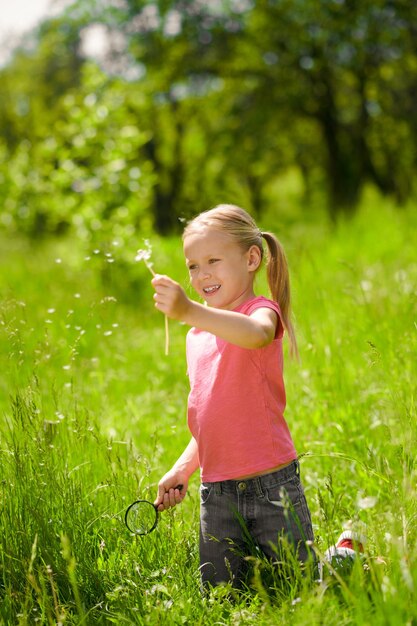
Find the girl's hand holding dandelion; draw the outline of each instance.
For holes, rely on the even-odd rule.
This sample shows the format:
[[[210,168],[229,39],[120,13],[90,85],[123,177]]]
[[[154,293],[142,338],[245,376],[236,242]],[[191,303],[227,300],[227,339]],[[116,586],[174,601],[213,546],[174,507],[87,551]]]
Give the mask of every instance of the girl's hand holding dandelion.
[[[163,275],[155,275],[151,282],[155,290],[154,298],[156,308],[165,314],[169,318],[181,321],[187,321],[187,315],[192,308],[194,303],[189,299],[181,286],[176,282],[167,276]]]

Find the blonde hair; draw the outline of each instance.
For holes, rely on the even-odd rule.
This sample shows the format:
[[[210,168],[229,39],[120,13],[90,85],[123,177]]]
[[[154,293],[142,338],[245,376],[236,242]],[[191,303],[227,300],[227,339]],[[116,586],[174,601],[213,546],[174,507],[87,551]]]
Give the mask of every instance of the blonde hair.
[[[282,316],[283,325],[288,334],[290,345],[290,352],[293,356],[298,357],[298,351],[295,333],[291,318],[290,280],[287,259],[283,248],[277,237],[273,233],[260,231],[252,217],[244,210],[237,206],[229,204],[221,204],[211,209],[203,212],[189,222],[183,231],[183,240],[189,235],[199,231],[203,228],[208,227],[224,231],[232,237],[238,245],[246,251],[255,244],[260,250],[262,260],[264,256],[264,252],[262,238],[266,241],[268,249],[266,265],[268,285],[273,299],[279,304]]]

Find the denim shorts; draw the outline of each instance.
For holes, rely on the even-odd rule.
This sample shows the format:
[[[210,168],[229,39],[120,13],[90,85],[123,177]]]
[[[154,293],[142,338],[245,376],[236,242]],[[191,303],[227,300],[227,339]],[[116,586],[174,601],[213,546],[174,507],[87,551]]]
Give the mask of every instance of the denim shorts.
[[[278,563],[284,558],[284,546],[292,551],[299,561],[304,562],[313,556],[308,543],[313,541],[313,534],[311,518],[300,479],[299,462],[296,460],[284,468],[262,476],[243,480],[230,480],[210,483],[202,482],[200,489],[200,568],[203,585],[216,585],[223,582],[230,582],[235,586],[239,586],[245,575],[248,556],[259,555],[264,556],[270,561]]]

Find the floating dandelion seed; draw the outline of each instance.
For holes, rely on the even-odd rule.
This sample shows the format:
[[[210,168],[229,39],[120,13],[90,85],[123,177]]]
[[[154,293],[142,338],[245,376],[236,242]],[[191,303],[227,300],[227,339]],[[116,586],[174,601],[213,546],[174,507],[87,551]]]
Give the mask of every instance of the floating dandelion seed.
[[[135,259],[136,262],[143,261],[153,277],[155,274],[153,268],[153,264],[151,261],[152,250],[152,246],[149,240],[145,238],[144,243],[146,248],[138,250]],[[168,318],[165,314],[165,355],[167,356],[169,353],[169,331]]]
[[[103,304],[107,302],[117,302],[117,299],[112,296],[105,296],[100,302],[100,304]]]

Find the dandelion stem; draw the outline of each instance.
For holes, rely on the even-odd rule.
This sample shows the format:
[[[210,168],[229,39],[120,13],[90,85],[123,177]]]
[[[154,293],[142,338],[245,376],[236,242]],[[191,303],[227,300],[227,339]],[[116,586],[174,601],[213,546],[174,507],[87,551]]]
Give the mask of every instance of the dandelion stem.
[[[169,326],[168,319],[167,315],[165,315],[165,356],[169,356]],[[142,259],[144,260],[146,266],[153,276],[155,276],[155,273],[153,269],[151,263],[150,265],[146,258]]]
[[[153,277],[155,277],[156,274],[155,273],[152,267],[145,258],[144,260],[145,264],[148,269],[149,270]]]
[[[165,314],[165,356],[168,356],[169,354],[169,329],[168,318]]]

